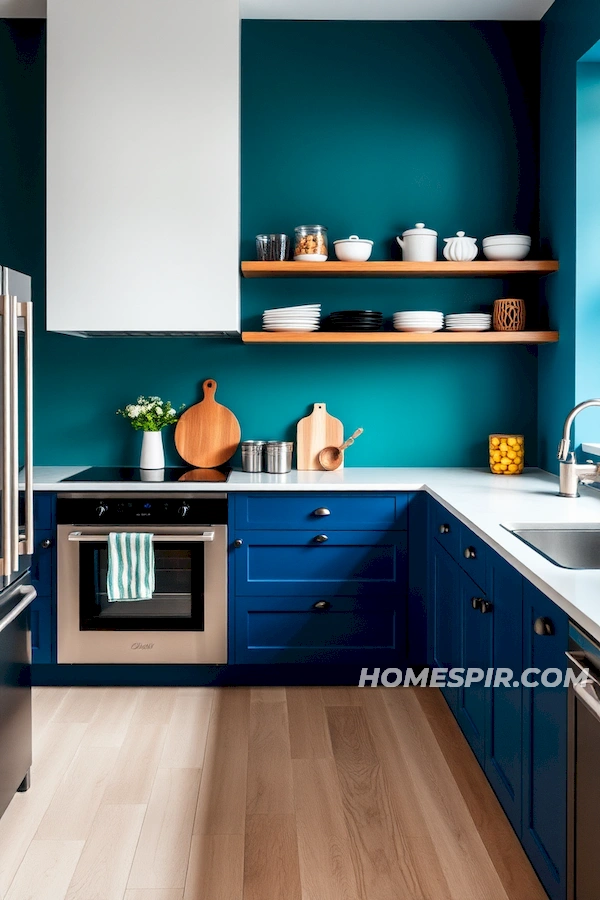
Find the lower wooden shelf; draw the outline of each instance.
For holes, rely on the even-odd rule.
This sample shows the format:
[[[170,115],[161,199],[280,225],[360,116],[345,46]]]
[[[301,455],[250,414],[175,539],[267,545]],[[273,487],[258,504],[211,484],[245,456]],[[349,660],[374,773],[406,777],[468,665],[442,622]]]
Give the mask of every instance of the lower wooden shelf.
[[[363,333],[355,332],[242,332],[242,342],[249,344],[383,344],[538,344],[554,343],[558,341],[560,335],[555,331],[489,332],[437,332],[429,334],[418,333],[380,332]]]

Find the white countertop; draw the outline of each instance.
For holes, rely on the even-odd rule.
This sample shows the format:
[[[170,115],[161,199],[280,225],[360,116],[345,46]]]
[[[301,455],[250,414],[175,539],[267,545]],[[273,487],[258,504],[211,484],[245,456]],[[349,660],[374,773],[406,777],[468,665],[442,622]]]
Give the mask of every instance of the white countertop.
[[[501,525],[587,523],[600,524],[600,491],[582,486],[580,499],[570,499],[557,497],[558,479],[542,470],[529,469],[520,477],[493,476],[488,470],[460,468],[349,468],[335,472],[292,472],[286,475],[249,474],[234,470],[227,483],[125,483],[61,482],[64,478],[84,470],[83,467],[36,467],[34,474],[35,490],[42,491],[107,493],[113,491],[199,491],[203,492],[268,491],[427,491],[556,603],[595,638],[600,641],[600,570],[569,570],[556,566],[504,529]]]

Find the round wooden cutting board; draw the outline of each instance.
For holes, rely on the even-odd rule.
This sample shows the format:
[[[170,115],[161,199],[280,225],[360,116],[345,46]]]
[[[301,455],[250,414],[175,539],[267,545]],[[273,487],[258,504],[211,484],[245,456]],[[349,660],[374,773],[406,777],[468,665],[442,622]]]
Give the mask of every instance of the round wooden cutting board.
[[[214,379],[209,379],[203,382],[204,399],[184,412],[178,421],[175,432],[175,445],[180,456],[191,465],[201,468],[213,468],[226,462],[234,455],[240,442],[241,432],[238,420],[230,410],[215,401],[215,393],[218,385]]]

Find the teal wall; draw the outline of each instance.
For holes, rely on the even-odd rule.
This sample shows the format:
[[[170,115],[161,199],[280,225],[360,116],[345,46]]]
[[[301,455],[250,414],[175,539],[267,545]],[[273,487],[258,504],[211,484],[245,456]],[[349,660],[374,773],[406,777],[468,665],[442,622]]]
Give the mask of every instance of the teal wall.
[[[556,450],[566,415],[576,403],[600,392],[600,367],[597,350],[598,316],[594,309],[600,308],[600,295],[595,288],[597,275],[588,264],[591,252],[598,258],[598,244],[591,248],[582,229],[590,227],[588,199],[597,195],[598,181],[584,183],[590,172],[585,146],[590,136],[582,131],[580,147],[580,206],[578,219],[577,196],[577,145],[578,71],[581,76],[580,112],[583,119],[588,115],[593,96],[585,87],[585,74],[577,63],[600,38],[600,4],[595,0],[557,0],[541,22],[541,140],[540,168],[542,241],[560,261],[560,272],[548,280],[547,298],[551,325],[560,330],[560,342],[554,346],[541,348],[539,358],[539,415],[540,465],[556,472]],[[579,417],[575,430],[577,444],[586,439],[598,441],[600,434],[599,412],[592,410]]]
[[[538,235],[538,138],[537,25],[446,23],[310,23],[245,21],[242,51],[242,256],[253,258],[253,236],[261,230],[291,231],[296,224],[315,221],[328,225],[332,238],[358,233],[376,240],[373,258],[387,258],[394,234],[423,220],[447,237],[461,228],[476,236],[513,229]],[[351,465],[485,465],[487,433],[507,429],[526,433],[529,463],[535,463],[537,352],[523,347],[358,347],[244,346],[236,342],[193,339],[80,339],[46,333],[43,328],[43,204],[41,154],[43,143],[43,78],[41,54],[2,53],[11,33],[19,45],[27,28],[40,35],[41,24],[4,24],[0,33],[0,93],[26,99],[30,113],[18,127],[37,149],[26,158],[7,160],[3,141],[0,166],[27,170],[30,196],[25,198],[27,226],[16,240],[6,222],[7,206],[0,194],[0,260],[33,271],[37,306],[36,367],[36,460],[37,464],[136,463],[140,440],[113,411],[142,392],[157,393],[177,404],[195,402],[200,381],[211,376],[219,382],[218,398],[238,414],[245,438],[292,438],[296,422],[313,402],[324,400],[350,431],[362,424],[366,433],[347,456]],[[501,282],[484,280],[414,281],[244,281],[242,294],[244,327],[257,328],[262,308],[318,299],[326,310],[362,306],[391,312],[404,308],[435,308],[453,312],[486,306],[510,289]],[[103,258],[89,278],[102,277]],[[532,284],[531,311],[535,316],[536,284]]]

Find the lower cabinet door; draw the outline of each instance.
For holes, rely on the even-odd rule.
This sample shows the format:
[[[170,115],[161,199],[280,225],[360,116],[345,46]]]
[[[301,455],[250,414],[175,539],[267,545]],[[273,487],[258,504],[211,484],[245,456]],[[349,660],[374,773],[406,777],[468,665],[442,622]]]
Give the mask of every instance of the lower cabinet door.
[[[50,597],[37,597],[31,605],[30,612],[32,652],[32,664],[48,664],[53,662],[52,630],[52,606]]]
[[[439,546],[435,540],[430,540],[431,582],[429,620],[429,662],[433,667],[449,669],[460,665],[461,645],[461,617],[460,594],[461,569],[443,547]],[[444,687],[442,691],[451,709],[456,714],[458,703],[458,688]]]
[[[522,689],[520,685],[523,653],[522,643],[523,595],[523,577],[493,552],[488,554],[488,571],[487,594],[493,605],[492,665],[495,671],[495,677],[503,675],[510,685],[499,683],[490,690],[492,697],[491,711],[486,738],[486,753],[485,772],[515,831],[520,835],[522,818]]]
[[[529,675],[528,680],[538,682],[538,687],[523,687],[523,812],[522,843],[543,885],[551,900],[566,900],[567,839],[567,740],[568,730],[567,689],[563,687],[547,687],[542,684],[540,673],[547,669],[559,669],[564,674],[566,667],[565,651],[568,647],[568,617],[550,600],[525,580],[523,628],[524,667],[540,670]]]
[[[493,621],[493,606],[486,596],[467,574],[461,572],[459,587],[459,596],[461,639],[461,650],[460,667],[465,670],[466,684],[458,689],[457,719],[479,762],[483,767],[485,759],[485,737],[491,708],[492,690],[485,681],[491,658],[491,645]]]
[[[320,663],[353,664],[360,666],[401,667],[406,659],[406,602],[361,600],[327,595],[321,598],[273,597],[253,598],[235,597],[235,662],[239,664],[290,663]]]

